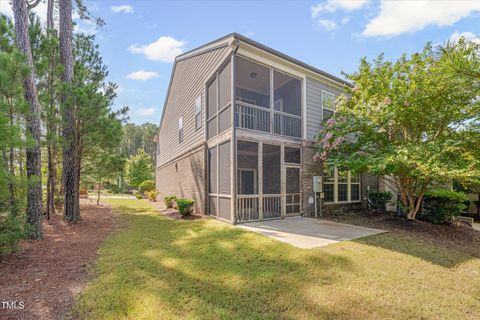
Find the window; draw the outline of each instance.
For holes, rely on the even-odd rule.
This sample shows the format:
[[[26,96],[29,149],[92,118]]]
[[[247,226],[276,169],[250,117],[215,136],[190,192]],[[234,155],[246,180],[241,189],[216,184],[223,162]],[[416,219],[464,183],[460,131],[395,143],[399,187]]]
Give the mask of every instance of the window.
[[[198,96],[196,100],[195,101],[195,129],[197,130],[202,127],[201,118],[201,96]]]
[[[284,162],[287,163],[301,164],[301,151],[299,148],[289,147],[285,147],[284,152]]]
[[[183,128],[183,117],[182,115],[179,119],[178,124],[178,129],[179,129],[178,133],[179,139],[179,143],[181,143],[182,142],[184,137]]]
[[[327,120],[333,116],[335,109],[335,95],[331,93],[324,91],[322,91],[322,104],[323,116],[323,120]]]
[[[360,190],[360,176],[349,171],[330,168],[325,170],[324,175],[324,202],[327,203],[348,202],[361,201]]]

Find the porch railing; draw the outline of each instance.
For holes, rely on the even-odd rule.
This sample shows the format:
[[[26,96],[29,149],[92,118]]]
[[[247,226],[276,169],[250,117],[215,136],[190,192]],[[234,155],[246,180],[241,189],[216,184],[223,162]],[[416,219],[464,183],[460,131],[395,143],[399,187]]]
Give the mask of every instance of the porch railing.
[[[267,196],[263,196],[263,217],[264,219],[275,218],[281,217],[281,195],[269,195]]]
[[[259,202],[258,195],[237,195],[236,221],[243,222],[257,220],[259,219]]]
[[[302,138],[302,117],[293,115],[278,111],[273,111],[273,119],[271,119],[272,110],[238,101],[235,107],[235,122],[237,127],[241,128],[266,132],[297,138]],[[270,124],[272,120],[274,124]]]

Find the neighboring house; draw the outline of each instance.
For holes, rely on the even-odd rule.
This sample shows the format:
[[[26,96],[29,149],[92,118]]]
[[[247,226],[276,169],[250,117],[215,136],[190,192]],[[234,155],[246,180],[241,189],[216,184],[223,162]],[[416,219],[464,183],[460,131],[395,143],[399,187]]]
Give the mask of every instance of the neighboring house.
[[[160,124],[157,150],[156,185],[161,197],[172,195],[195,200],[195,209],[197,213],[207,214],[232,223],[284,217],[294,215],[316,216],[315,212],[352,210],[364,205],[368,189],[378,189],[378,179],[369,175],[358,176],[332,168],[326,171],[315,197],[313,192],[314,176],[322,176],[321,165],[313,161],[315,137],[321,128],[322,121],[331,116],[335,109],[335,100],[349,84],[345,81],[238,34],[233,33],[177,57],[174,66]]]

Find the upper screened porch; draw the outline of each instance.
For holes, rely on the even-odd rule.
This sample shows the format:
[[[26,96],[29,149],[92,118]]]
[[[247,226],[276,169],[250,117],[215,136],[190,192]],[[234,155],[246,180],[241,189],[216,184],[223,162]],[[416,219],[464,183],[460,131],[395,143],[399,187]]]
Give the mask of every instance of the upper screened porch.
[[[302,79],[296,77],[271,67],[252,61],[247,58],[236,55],[222,66],[213,76],[207,84],[207,106],[206,110],[207,120],[207,139],[214,137],[230,128],[233,120],[237,128],[261,132],[293,138],[303,138],[302,105]],[[234,96],[234,107],[232,110],[232,96]]]

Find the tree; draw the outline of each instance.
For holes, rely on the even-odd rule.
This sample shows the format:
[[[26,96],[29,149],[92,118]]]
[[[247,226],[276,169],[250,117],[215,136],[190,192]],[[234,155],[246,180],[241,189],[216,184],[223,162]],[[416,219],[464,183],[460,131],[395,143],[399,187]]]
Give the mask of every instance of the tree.
[[[473,79],[480,80],[480,41],[470,41],[464,37],[462,37],[455,42],[449,42],[439,48],[439,53],[442,64],[443,71],[453,76],[465,77],[469,77]]]
[[[153,169],[151,163],[151,158],[142,150],[140,150],[137,155],[130,159],[127,164],[127,180],[130,185],[134,187],[138,187],[143,181],[148,180],[153,180]]]
[[[29,73],[25,78],[23,82],[25,98],[29,105],[30,109],[27,116],[27,133],[32,142],[32,144],[26,148],[27,166],[27,186],[28,190],[27,195],[27,221],[30,239],[40,239],[43,235],[43,228],[41,219],[42,211],[42,196],[41,173],[41,128],[40,117],[41,107],[38,100],[35,78],[35,73],[28,31],[28,9],[26,0],[12,0],[15,25],[16,43],[18,48],[23,54],[30,69]]]
[[[348,96],[343,96],[338,100],[337,111],[332,119],[328,120],[318,137],[319,152],[315,156],[316,160],[323,161],[359,172],[367,171],[391,178],[401,197],[401,203],[408,219],[415,219],[426,191],[439,184],[450,183],[454,178],[460,181],[471,181],[480,176],[480,162],[472,147],[479,135],[472,125],[480,120],[480,105],[476,98],[480,93],[480,85],[471,78],[452,77],[443,72],[442,60],[437,58],[429,44],[421,53],[416,53],[409,57],[404,55],[394,63],[385,61],[382,55],[371,63],[362,58],[358,71],[346,77],[353,82],[353,87],[348,90]]]
[[[71,100],[72,83],[74,75],[74,68],[73,45],[72,40],[73,36],[72,31],[72,5],[71,0],[59,0],[59,9],[60,23],[59,27],[60,33],[59,41],[60,47],[60,60],[64,68],[62,79],[64,86],[61,99],[62,105],[62,135],[64,140],[62,144],[63,164],[63,170],[64,210],[64,219],[69,222],[77,222],[80,218],[79,211],[76,210],[78,199],[78,191],[76,187],[79,178],[75,166],[75,123],[73,102]]]

